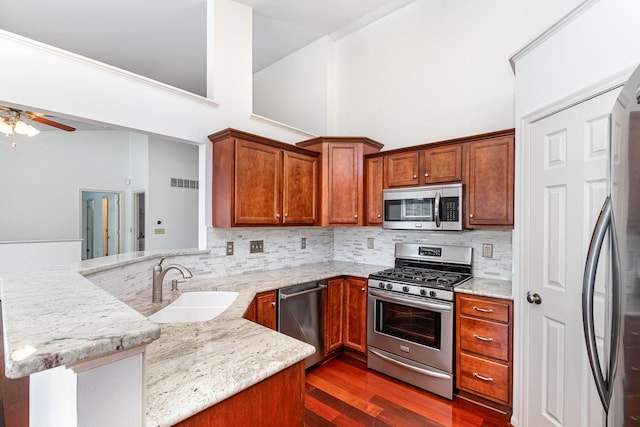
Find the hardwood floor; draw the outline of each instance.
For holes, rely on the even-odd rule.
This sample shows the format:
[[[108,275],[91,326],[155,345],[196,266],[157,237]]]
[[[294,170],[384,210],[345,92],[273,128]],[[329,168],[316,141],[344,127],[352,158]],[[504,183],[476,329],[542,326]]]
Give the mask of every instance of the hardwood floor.
[[[308,370],[306,376],[305,427],[344,426],[356,426],[449,427],[510,427],[509,421],[505,416],[459,398],[449,401],[425,391],[366,368],[365,363],[343,354],[323,365]]]

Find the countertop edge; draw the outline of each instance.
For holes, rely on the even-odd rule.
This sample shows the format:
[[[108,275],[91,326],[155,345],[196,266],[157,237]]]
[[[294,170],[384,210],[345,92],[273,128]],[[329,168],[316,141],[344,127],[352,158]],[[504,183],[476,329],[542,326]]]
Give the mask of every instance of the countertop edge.
[[[478,277],[473,277],[473,278],[459,285],[454,288],[455,292],[503,299],[513,300],[512,289],[512,281],[509,280],[493,279]]]

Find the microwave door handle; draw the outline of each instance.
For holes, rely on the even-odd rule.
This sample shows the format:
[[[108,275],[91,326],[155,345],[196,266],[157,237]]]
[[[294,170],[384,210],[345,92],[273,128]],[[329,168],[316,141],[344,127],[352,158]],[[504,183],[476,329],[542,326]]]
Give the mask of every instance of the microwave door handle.
[[[435,225],[438,229],[440,226],[440,201],[441,197],[440,192],[437,192],[436,194],[434,208]]]

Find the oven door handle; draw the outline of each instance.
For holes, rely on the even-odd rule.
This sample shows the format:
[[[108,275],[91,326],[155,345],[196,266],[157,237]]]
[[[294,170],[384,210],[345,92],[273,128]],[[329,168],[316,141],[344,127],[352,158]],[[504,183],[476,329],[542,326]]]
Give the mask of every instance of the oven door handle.
[[[428,302],[421,301],[409,300],[405,298],[399,297],[378,291],[370,289],[368,294],[384,301],[398,303],[418,308],[430,309],[435,311],[444,312],[449,312],[453,309],[450,305],[444,304],[440,304]]]
[[[448,375],[420,368],[404,363],[382,354],[376,351],[369,348],[369,351],[379,357],[386,361],[418,373],[441,379],[449,379],[452,378]]]

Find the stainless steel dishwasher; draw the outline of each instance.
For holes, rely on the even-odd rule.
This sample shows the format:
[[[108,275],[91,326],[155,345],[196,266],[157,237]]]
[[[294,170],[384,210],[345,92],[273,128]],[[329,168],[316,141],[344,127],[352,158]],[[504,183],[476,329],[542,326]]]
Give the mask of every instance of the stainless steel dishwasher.
[[[323,290],[327,287],[322,281],[315,281],[278,289],[278,331],[294,338],[312,345],[316,348],[316,352],[305,359],[305,369],[323,360],[324,333],[324,320],[323,316],[324,296]]]

